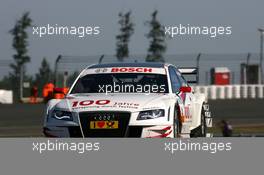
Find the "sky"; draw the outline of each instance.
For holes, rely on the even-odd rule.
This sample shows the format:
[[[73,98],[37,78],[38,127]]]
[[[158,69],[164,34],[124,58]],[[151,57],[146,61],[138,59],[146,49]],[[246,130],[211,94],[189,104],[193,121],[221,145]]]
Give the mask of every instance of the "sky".
[[[201,53],[236,53],[259,52],[259,33],[256,28],[264,26],[264,0],[198,0],[132,0],[77,0],[73,1],[57,0],[0,0],[0,59],[12,59],[12,55],[15,53],[12,47],[12,37],[8,32],[14,25],[16,20],[19,19],[23,12],[30,11],[30,15],[35,26],[43,26],[49,24],[55,25],[80,26],[100,26],[101,32],[99,36],[95,36],[82,38],[59,36],[52,36],[40,38],[32,34],[32,30],[29,30],[29,53],[32,62],[27,65],[29,74],[37,71],[43,57],[47,58],[49,62],[53,65],[56,58],[59,54],[78,56],[109,54],[115,54],[115,37],[118,33],[118,13],[123,12],[132,11],[132,18],[135,25],[135,32],[131,39],[129,47],[131,54],[146,54],[148,46],[148,41],[145,36],[148,31],[148,27],[144,25],[145,21],[150,19],[150,14],[156,9],[159,11],[158,18],[163,25],[170,26],[177,26],[181,24],[185,25],[189,24],[195,26],[232,26],[232,35],[215,38],[191,36],[175,37],[167,41],[167,54]]]

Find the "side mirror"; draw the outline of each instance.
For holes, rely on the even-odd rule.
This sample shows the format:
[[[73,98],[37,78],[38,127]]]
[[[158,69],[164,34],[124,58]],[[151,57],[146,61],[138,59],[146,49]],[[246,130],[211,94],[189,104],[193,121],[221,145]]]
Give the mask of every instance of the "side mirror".
[[[188,93],[192,92],[192,88],[188,86],[186,87],[180,87],[180,92],[187,93]]]

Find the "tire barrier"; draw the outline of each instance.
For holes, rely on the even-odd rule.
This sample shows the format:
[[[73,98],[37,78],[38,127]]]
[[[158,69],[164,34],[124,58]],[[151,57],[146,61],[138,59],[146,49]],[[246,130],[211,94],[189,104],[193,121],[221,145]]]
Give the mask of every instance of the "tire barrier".
[[[246,99],[250,98],[255,99],[260,98],[258,99],[264,98],[264,85],[257,84],[255,85],[218,85],[198,86],[194,86],[193,88],[194,92],[198,93],[202,93],[206,95],[207,98],[212,100],[221,99]]]

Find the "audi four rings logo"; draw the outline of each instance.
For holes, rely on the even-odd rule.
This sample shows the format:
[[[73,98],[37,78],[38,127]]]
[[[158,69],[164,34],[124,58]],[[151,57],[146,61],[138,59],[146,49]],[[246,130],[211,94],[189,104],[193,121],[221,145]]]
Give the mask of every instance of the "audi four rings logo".
[[[99,120],[110,121],[115,119],[115,116],[112,114],[99,114],[99,115],[94,117],[94,120]]]
[[[104,72],[107,72],[107,68],[102,68],[100,69],[101,68],[95,70],[96,73]]]

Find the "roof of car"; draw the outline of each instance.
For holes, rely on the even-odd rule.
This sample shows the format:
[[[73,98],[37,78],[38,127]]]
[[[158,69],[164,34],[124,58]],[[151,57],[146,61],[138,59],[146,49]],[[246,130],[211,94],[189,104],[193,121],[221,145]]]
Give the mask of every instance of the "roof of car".
[[[164,68],[165,64],[165,63],[144,62],[142,63],[111,63],[97,64],[93,65],[87,68],[102,68],[117,67],[147,67],[160,68]]]

